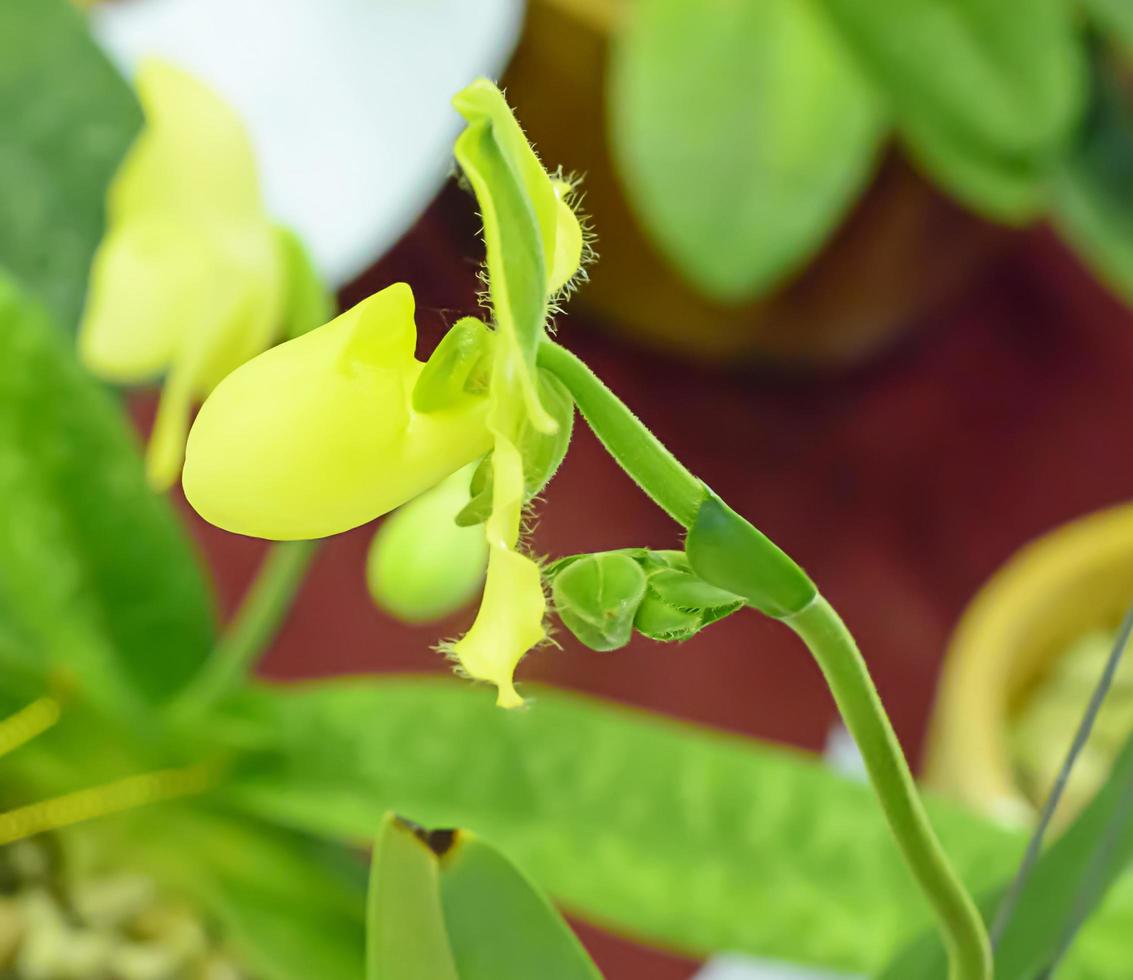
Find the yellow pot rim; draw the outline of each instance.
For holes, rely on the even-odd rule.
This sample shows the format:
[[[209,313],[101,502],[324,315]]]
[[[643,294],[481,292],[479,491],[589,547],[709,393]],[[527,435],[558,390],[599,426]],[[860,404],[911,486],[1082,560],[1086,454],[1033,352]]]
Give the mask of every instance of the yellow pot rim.
[[[1097,602],[1076,602],[1067,600],[1096,580],[1109,581],[1111,568],[1133,567],[1133,504],[1123,504],[1070,522],[1046,534],[1019,550],[982,588],[964,612],[948,646],[929,732],[925,766],[926,783],[994,817],[1014,822],[1030,820],[1035,809],[1017,785],[1010,758],[1007,728],[1013,702],[1048,666],[1053,656],[1066,647],[1040,642],[1040,637],[1081,634],[1100,626],[1112,626],[1124,608],[1113,604],[1118,592],[1099,594]]]

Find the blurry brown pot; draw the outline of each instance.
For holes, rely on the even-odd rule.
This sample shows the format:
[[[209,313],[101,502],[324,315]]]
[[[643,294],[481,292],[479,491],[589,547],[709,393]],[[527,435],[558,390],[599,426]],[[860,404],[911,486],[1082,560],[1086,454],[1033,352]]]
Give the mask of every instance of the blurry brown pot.
[[[542,157],[584,176],[584,208],[597,232],[600,261],[591,268],[591,280],[571,303],[614,330],[655,348],[710,362],[758,359],[833,366],[859,361],[887,346],[913,323],[960,292],[999,250],[1009,233],[976,219],[937,192],[895,153],[888,154],[871,187],[823,251],[796,278],[772,295],[740,306],[722,306],[699,295],[655,249],[628,208],[611,156],[605,107],[606,66],[610,39],[634,0],[530,0],[522,41],[504,80],[509,98]]]

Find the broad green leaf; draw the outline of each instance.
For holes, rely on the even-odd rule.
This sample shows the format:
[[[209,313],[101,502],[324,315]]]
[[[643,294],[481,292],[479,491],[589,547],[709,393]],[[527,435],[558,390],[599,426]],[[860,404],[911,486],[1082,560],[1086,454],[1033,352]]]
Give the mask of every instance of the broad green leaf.
[[[0,266],[49,309],[58,325],[69,332],[77,327],[90,261],[103,232],[105,193],[117,166],[141,125],[141,112],[130,90],[89,36],[83,17],[69,0],[4,0],[0,5],[0,210]]]
[[[375,841],[371,863],[367,921],[367,980],[464,980],[457,973],[447,935],[441,900],[437,857],[421,837],[407,825],[389,813],[384,820]],[[488,897],[480,894],[474,900],[483,901]]]
[[[365,924],[366,878],[364,862],[341,845],[329,844],[206,804],[153,806],[75,829],[92,838],[92,846],[111,849],[113,863],[135,868],[182,894],[217,922],[235,953],[254,977],[270,980],[360,980],[365,976]]]
[[[1133,137],[1133,92],[1123,86],[1112,70],[1100,61],[1096,65],[1094,98],[1079,140],[1063,166],[1056,181],[1053,203],[1055,222],[1060,232],[1102,279],[1127,300],[1133,301]]]
[[[86,690],[120,702],[137,698],[162,702],[188,681],[207,655],[214,640],[211,601],[193,553],[167,502],[151,493],[146,486],[135,438],[113,399],[80,369],[67,338],[53,327],[45,314],[0,277],[0,538],[0,636],[8,635],[45,669],[68,670]]]
[[[995,954],[995,980],[1032,980],[1050,964],[1072,924],[1094,912],[1114,885],[1122,884],[1111,897],[1123,905],[1133,893],[1133,882],[1128,873],[1133,856],[1133,823],[1129,796],[1133,782],[1133,735],[1114,764],[1106,784],[1072,824],[1041,856],[1018,900]],[[942,980],[948,975],[945,955],[936,936],[924,935],[901,953],[885,972],[886,980]],[[1058,972],[1058,978],[1121,976],[1128,967],[1128,946],[1115,958],[1115,941],[1106,946],[1090,943],[1088,933],[1073,947],[1074,955]],[[1008,883],[1008,879],[981,897],[980,905],[986,920],[992,921]],[[1095,865],[1094,854],[1103,846],[1107,852],[1105,859]]]
[[[900,129],[924,163],[955,195],[995,217],[1025,218],[1028,198],[1038,199],[1040,182],[1055,164],[1081,108],[1084,96],[1082,44],[1068,0],[1033,0],[1024,5],[989,0],[821,0],[863,67],[890,99]]]
[[[1128,52],[1133,54],[1133,5],[1126,0],[1083,0],[1084,5],[1094,21],[1106,34],[1108,38]]]
[[[583,555],[564,567],[553,577],[552,596],[555,609],[562,621],[579,640],[591,649],[599,651],[615,650],[627,645],[632,635],[635,615],[646,593],[646,577],[639,564],[627,555],[617,552]]]
[[[827,239],[870,176],[883,132],[883,117],[874,94],[813,0],[640,0],[613,51],[610,133],[631,202],[656,244],[692,284],[717,300],[736,303],[763,292],[804,263]]]
[[[360,680],[252,690],[214,730],[261,749],[260,757],[235,774],[227,798],[247,810],[323,834],[369,837],[375,813],[392,809],[425,826],[464,827],[501,846],[533,880],[568,909],[628,934],[694,955],[725,949],[863,972],[881,967],[898,946],[930,923],[930,914],[896,849],[870,788],[838,776],[797,752],[732,737],[585,698],[546,690],[528,690],[532,704],[522,713],[495,710],[491,693],[452,681]],[[980,891],[1009,874],[1023,848],[1021,836],[934,801],[930,813],[952,859],[968,885]],[[1128,902],[1096,925],[1103,940],[1124,929],[1116,913],[1130,914]]]
[[[451,846],[441,857],[440,887],[447,932],[461,980],[601,980],[601,976],[579,941],[550,903],[502,853],[469,833],[458,831]]]

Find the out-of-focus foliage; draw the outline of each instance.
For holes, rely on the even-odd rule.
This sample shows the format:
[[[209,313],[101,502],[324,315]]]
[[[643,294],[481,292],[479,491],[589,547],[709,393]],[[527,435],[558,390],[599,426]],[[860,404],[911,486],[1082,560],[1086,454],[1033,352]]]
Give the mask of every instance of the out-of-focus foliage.
[[[147,490],[135,439],[115,402],[79,368],[69,338],[53,328],[46,314],[0,277],[0,603],[0,637],[6,637],[36,677],[58,670],[80,676],[85,686],[116,702],[165,700],[186,682],[209,652],[213,639],[211,599],[185,536],[167,503]]]
[[[498,850],[466,831],[429,832],[388,815],[375,841],[371,874],[368,922],[368,977],[372,980],[567,980],[600,980],[600,975],[572,931],[538,890]]]
[[[103,231],[105,191],[120,161],[141,125],[141,113],[133,94],[89,36],[81,15],[67,0],[5,0],[0,5],[0,189],[0,266],[49,309],[58,325],[69,332],[76,327],[84,293],[88,266]]]
[[[1133,6],[1124,0],[1083,0],[1084,6],[1098,26],[1117,44],[1124,47],[1127,52],[1133,53]]]
[[[356,680],[255,691],[235,711],[229,722],[263,756],[235,777],[230,796],[246,809],[319,833],[367,837],[375,809],[394,809],[428,826],[464,826],[505,846],[521,867],[569,909],[626,933],[694,954],[727,949],[864,972],[879,969],[896,948],[928,923],[928,912],[903,866],[869,787],[841,778],[801,754],[712,733],[575,696],[536,690],[529,712],[496,712],[487,693],[445,682]],[[967,883],[982,891],[1011,874],[1022,851],[1022,836],[934,802],[931,816]],[[1123,893],[1091,922],[1078,953],[1094,958],[1123,934],[1132,896]],[[1119,978],[1122,967],[1113,964],[1097,976]]]
[[[614,51],[610,134],[626,177],[627,193],[657,243],[691,281],[709,295],[728,301],[742,300],[760,292],[805,262],[827,237],[869,177],[883,133],[884,120],[878,98],[820,8],[808,0],[703,0],[638,0],[630,29]]]
[[[1054,219],[1059,230],[1107,284],[1128,301],[1133,302],[1133,81],[1123,75],[1113,62],[1099,55],[1095,63],[1093,95],[1089,111],[1074,149],[1062,168],[1055,185]]]

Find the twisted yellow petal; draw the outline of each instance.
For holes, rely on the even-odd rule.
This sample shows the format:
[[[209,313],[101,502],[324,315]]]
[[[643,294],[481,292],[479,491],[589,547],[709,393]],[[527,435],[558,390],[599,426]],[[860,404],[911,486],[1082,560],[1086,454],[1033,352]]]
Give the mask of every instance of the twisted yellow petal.
[[[377,293],[324,326],[263,353],[228,375],[205,401],[189,434],[183,480],[187,499],[206,520],[233,532],[277,540],[304,539],[332,535],[366,522],[410,500],[488,450],[491,438],[485,423],[488,399],[470,399],[449,409],[421,415],[412,409],[411,392],[423,365],[414,358],[415,333],[413,292],[400,282]]]

